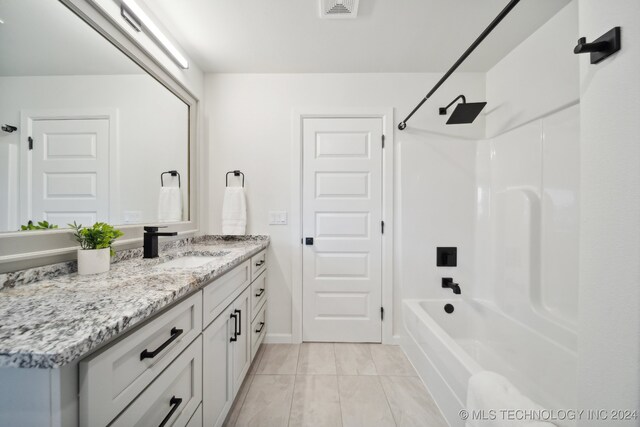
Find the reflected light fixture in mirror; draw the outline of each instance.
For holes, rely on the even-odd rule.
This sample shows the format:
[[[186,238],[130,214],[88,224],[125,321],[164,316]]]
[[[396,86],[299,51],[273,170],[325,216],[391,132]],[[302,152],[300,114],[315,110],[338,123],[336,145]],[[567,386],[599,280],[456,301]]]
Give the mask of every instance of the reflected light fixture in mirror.
[[[179,51],[175,46],[164,34],[158,27],[134,0],[123,0],[122,3],[134,18],[141,23],[162,46],[177,64],[184,69],[188,69],[189,65],[188,61]],[[126,21],[130,23],[129,19]]]

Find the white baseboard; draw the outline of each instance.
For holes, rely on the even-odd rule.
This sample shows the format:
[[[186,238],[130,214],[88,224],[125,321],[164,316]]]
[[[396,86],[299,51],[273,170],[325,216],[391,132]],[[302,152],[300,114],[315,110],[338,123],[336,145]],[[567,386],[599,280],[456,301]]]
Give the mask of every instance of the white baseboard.
[[[267,333],[267,334],[264,339],[264,343],[271,344],[291,344],[292,342],[292,334],[273,334]]]
[[[290,344],[294,342],[293,339],[292,334],[270,334],[268,332],[264,339],[264,343],[269,344]],[[403,337],[400,335],[394,335],[390,341],[384,344],[391,345],[400,345]]]

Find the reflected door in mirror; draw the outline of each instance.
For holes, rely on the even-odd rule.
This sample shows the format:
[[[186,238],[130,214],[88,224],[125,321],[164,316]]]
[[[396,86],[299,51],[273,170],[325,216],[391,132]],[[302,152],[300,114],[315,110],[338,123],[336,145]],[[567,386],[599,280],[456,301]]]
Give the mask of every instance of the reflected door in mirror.
[[[86,225],[90,225],[98,221],[109,222],[109,184],[110,124],[108,118],[94,119],[64,119],[30,120],[33,140],[32,149],[27,152],[32,166],[25,169],[31,170],[31,176],[25,180],[32,185],[27,188],[26,198],[28,205],[26,218],[41,218],[53,224],[65,225],[74,221]]]

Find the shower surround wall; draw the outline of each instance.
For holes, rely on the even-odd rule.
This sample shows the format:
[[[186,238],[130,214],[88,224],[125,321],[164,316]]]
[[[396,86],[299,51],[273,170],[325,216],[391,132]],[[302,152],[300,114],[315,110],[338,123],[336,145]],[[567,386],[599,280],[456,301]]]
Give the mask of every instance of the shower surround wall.
[[[575,105],[480,143],[478,148],[479,216],[477,251],[479,257],[484,257],[485,271],[480,276],[483,285],[475,288],[474,297],[492,300],[507,314],[575,351],[578,309],[579,141],[579,106]]]
[[[487,139],[479,143],[477,172],[478,180],[478,275],[483,282],[476,290],[478,297],[495,300],[502,309],[532,326],[542,317],[571,331],[571,347],[575,349],[575,334],[578,312],[578,275],[579,137],[579,115],[578,58],[571,51],[576,39],[578,20],[577,2],[573,1],[559,12],[487,73],[487,97],[490,107],[486,117]],[[539,61],[544,50],[545,61]]]
[[[579,268],[580,116],[578,75],[579,71],[578,57],[571,52],[579,31],[577,1],[573,1],[552,18],[488,72],[486,82],[488,109],[486,117],[487,139],[478,143],[477,160],[477,197],[478,203],[476,237],[477,270],[478,286],[473,288],[473,297],[490,301],[505,313],[576,354],[577,348]],[[565,404],[576,405],[576,373],[574,365],[564,378],[558,378],[558,393]]]

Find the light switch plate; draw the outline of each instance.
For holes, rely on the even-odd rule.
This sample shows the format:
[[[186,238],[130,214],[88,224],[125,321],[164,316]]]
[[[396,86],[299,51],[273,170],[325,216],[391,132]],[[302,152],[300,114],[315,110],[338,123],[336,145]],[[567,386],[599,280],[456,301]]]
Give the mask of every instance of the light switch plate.
[[[269,211],[269,224],[272,225],[287,225],[288,221],[288,215],[287,211]]]

